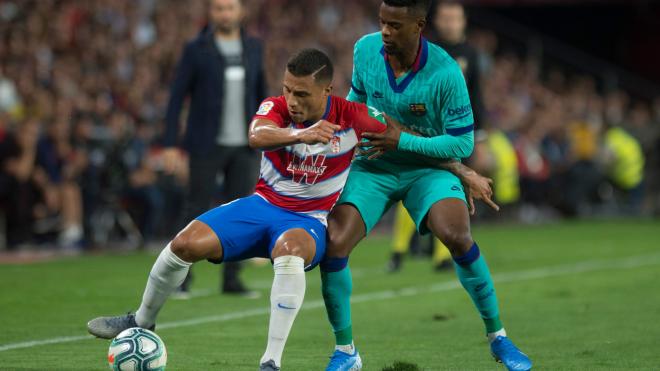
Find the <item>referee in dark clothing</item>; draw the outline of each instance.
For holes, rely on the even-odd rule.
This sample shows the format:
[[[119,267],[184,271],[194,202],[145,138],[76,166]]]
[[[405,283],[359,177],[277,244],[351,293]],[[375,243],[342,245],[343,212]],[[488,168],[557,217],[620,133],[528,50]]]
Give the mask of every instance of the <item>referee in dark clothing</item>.
[[[478,63],[478,51],[466,42],[466,32],[467,18],[464,7],[458,0],[445,0],[437,2],[432,17],[432,21],[433,29],[431,37],[432,41],[443,48],[448,54],[454,58],[461,68],[467,85],[473,112],[475,129],[479,129],[483,126],[484,114],[484,109],[480,83],[480,73]]]
[[[186,44],[176,71],[166,115],[166,128],[163,143],[171,155],[179,142],[180,116],[185,98],[190,97],[190,107],[182,147],[188,153],[190,174],[186,210],[187,220],[191,220],[212,207],[218,178],[223,177],[225,202],[246,196],[253,191],[259,172],[260,155],[248,147],[248,122],[266,95],[262,45],[260,40],[245,35],[241,28],[243,7],[240,0],[209,0],[210,22],[197,37]],[[244,294],[249,293],[239,279],[239,263],[225,263],[222,292]],[[183,293],[187,293],[191,280],[190,274],[181,287]]]

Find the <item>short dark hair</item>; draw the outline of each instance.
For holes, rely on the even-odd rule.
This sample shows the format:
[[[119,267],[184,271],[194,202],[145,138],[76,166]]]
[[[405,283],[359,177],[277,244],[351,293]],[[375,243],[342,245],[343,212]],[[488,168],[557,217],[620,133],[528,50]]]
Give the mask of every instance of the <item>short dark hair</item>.
[[[318,49],[308,48],[300,51],[291,57],[287,63],[287,69],[293,76],[300,77],[313,75],[315,82],[330,82],[332,81],[334,69],[330,58],[324,53]]]
[[[431,0],[382,0],[386,5],[396,7],[404,7],[409,8],[410,11],[420,16],[425,17],[428,15],[431,5]]]

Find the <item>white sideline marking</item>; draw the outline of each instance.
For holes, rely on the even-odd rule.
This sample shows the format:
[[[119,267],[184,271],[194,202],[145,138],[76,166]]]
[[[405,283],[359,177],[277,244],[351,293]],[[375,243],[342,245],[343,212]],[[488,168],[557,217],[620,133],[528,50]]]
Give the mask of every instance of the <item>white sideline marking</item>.
[[[536,279],[583,273],[611,269],[629,269],[660,264],[660,254],[651,254],[608,260],[593,260],[567,265],[553,266],[522,271],[497,274],[493,275],[493,280],[497,283],[517,282]],[[460,288],[460,283],[454,280],[423,287],[411,287],[395,290],[387,290],[352,296],[351,303],[359,303],[447,291]],[[159,330],[204,324],[214,322],[222,322],[269,314],[270,308],[264,307],[219,315],[200,317],[186,320],[165,323],[157,325]],[[48,339],[6,344],[0,346],[0,352],[18,349],[30,348],[43,345],[67,343],[95,338],[89,334],[80,336],[58,337]],[[325,305],[321,299],[305,303],[301,310],[307,310],[321,308]]]

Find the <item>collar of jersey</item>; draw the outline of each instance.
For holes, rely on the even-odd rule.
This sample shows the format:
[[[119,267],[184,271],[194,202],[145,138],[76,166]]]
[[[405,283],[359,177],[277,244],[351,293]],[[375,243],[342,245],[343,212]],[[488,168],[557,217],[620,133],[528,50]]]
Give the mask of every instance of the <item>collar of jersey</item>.
[[[325,111],[321,119],[322,120],[327,120],[327,118],[329,115],[331,104],[331,95],[329,95],[327,99],[327,102]],[[305,127],[311,126],[312,125],[316,123],[311,121],[310,121],[306,121],[302,123]]]
[[[426,65],[428,57],[428,41],[423,37],[421,37],[420,42],[421,47],[419,49],[415,60],[410,71],[400,83],[397,83],[394,72],[388,60],[388,55],[385,51],[383,46],[380,52],[383,56],[390,86],[395,93],[402,93],[411,82],[418,72]]]

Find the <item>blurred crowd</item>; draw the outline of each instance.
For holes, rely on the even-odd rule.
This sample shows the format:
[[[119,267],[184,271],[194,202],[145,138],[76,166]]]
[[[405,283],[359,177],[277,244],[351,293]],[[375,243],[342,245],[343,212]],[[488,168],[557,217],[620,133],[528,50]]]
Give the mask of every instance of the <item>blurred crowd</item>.
[[[171,78],[185,42],[199,33],[206,21],[206,1],[148,0],[24,0],[0,2],[0,205],[3,234],[9,248],[40,241],[76,248],[86,245],[102,245],[117,233],[136,246],[159,236],[170,236],[182,224],[183,196],[187,180],[186,154],[181,152],[175,161],[164,161],[159,147]],[[520,211],[516,216],[531,221],[555,215],[636,214],[657,212],[657,196],[649,189],[658,189],[660,101],[641,101],[620,90],[603,92],[595,78],[544,65],[544,61],[527,58],[524,52],[501,49],[497,34],[489,30],[472,30],[468,41],[478,50],[484,112],[471,165],[495,179],[496,201]],[[286,60],[292,52],[306,46],[325,49],[336,64],[335,93],[344,96],[350,85],[353,44],[361,35],[378,30],[377,11],[380,1],[321,0],[300,2],[292,0],[245,0],[245,29],[264,40],[269,92],[277,95]]]

